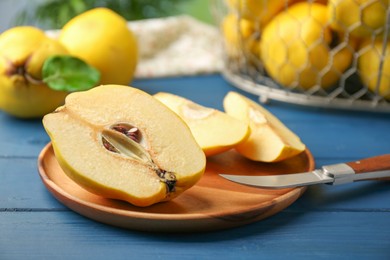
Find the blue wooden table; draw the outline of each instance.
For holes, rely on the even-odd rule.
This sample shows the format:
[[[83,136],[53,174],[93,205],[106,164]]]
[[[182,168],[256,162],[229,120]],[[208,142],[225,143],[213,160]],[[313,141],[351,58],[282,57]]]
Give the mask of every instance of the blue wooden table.
[[[122,229],[93,221],[73,212],[53,198],[41,182],[37,169],[37,155],[49,141],[40,120],[19,120],[0,112],[0,259],[180,259],[311,259],[322,258],[367,259],[390,259],[390,182],[369,181],[338,186],[317,185],[308,188],[304,195],[288,208],[273,216],[262,221],[233,229],[206,233],[186,234],[172,234],[150,233]],[[274,102],[265,106],[298,135],[312,152],[317,166],[355,160],[390,152],[390,114],[341,111],[302,107]],[[222,109],[222,99],[229,90],[237,90],[218,75],[208,76],[137,80],[131,84],[152,94],[161,91],[171,92],[191,99],[203,105]]]

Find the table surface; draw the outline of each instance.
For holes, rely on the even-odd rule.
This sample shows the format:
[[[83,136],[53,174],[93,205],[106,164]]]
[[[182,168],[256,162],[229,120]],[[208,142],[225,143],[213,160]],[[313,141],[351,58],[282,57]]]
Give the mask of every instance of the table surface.
[[[44,187],[37,170],[37,157],[42,148],[50,141],[39,120],[19,120],[0,112],[0,259],[129,259],[133,258],[150,259],[179,257],[183,259],[252,259],[269,258],[298,259],[305,258],[390,259],[390,182],[368,181],[337,186],[323,185],[311,186],[295,203],[273,216],[255,223],[231,229],[204,233],[174,234],[150,233],[123,229],[96,222],[75,213],[59,202]],[[296,106],[273,101],[264,106],[281,120],[302,139],[314,156],[317,168],[324,165],[356,160],[390,152],[390,114],[334,110]],[[240,92],[255,100],[255,96],[241,92],[229,84],[219,75],[203,75],[205,76],[135,80],[131,85],[152,94],[161,91],[171,92],[191,99],[200,104],[222,110],[222,99],[229,90]]]

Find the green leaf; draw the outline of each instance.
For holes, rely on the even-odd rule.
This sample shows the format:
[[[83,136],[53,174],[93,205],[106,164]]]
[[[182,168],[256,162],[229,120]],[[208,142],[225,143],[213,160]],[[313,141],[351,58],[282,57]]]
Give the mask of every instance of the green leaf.
[[[43,81],[51,88],[55,90],[72,92],[77,91],[82,91],[87,90],[97,85],[100,79],[100,72],[80,59],[72,56],[66,55],[55,55],[57,56],[52,56],[45,60],[43,65],[42,70]]]

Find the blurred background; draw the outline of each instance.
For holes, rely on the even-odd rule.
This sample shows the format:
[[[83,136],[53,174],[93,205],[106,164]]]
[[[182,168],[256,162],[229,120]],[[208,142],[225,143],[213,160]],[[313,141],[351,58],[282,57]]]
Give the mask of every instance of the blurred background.
[[[66,0],[0,0],[0,33],[11,27],[18,25],[33,25],[45,29],[59,29],[71,18],[89,9],[100,6],[108,7],[120,14],[128,20],[138,20],[150,18],[155,18],[183,14],[187,14],[207,23],[213,23],[213,19],[209,7],[211,1],[207,0]]]

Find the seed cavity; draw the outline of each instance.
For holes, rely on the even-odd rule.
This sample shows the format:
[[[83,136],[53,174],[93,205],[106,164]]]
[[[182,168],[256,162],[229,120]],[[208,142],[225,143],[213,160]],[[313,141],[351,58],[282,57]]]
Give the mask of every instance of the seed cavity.
[[[102,132],[102,141],[105,148],[110,151],[115,152],[134,159],[141,161],[148,164],[152,164],[152,160],[149,154],[144,147],[143,147],[138,143],[131,138],[121,132],[111,129],[104,129]]]
[[[139,128],[126,123],[118,123],[111,126],[102,130],[101,134],[101,138],[102,144],[106,150],[111,152],[120,154],[127,157],[137,160],[148,165],[156,174],[160,179],[161,182],[165,183],[167,192],[168,193],[175,191],[176,177],[174,173],[159,168],[153,161],[149,153],[146,148],[139,143],[144,140]]]
[[[125,135],[130,138],[134,141],[140,144],[142,137],[141,133],[138,128],[133,126],[129,124],[123,123],[119,123],[112,126],[111,125],[111,129],[112,129]]]

